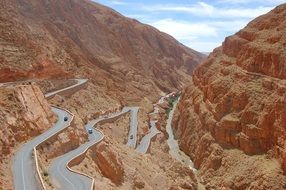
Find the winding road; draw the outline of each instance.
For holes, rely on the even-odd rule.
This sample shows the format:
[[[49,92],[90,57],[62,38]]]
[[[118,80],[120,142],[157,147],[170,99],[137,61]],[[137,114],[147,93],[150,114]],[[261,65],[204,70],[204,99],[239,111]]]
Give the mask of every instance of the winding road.
[[[155,120],[150,120],[150,126],[149,133],[144,136],[141,140],[141,141],[137,147],[136,150],[137,151],[144,154],[147,152],[149,147],[150,147],[151,141],[153,137],[160,133],[161,132],[157,129],[156,124],[159,121]],[[164,96],[162,96],[156,104],[153,104],[154,110],[153,112],[148,115],[158,114],[159,112],[159,104],[162,104],[164,102],[165,98],[167,98],[174,93],[171,93]]]
[[[136,147],[137,123],[137,119],[138,107],[124,107],[121,112],[105,115],[107,116],[101,116],[97,119],[90,121],[85,127],[87,132],[90,128],[93,131],[92,134],[89,134],[89,141],[83,144],[76,149],[69,152],[55,159],[51,164],[49,168],[49,173],[51,177],[51,181],[53,185],[54,185],[56,189],[75,190],[83,190],[92,189],[92,179],[84,175],[74,172],[70,171],[70,170],[67,166],[70,161],[83,154],[92,146],[100,142],[104,138],[104,134],[99,130],[94,128],[96,124],[102,121],[113,119],[122,115],[130,111],[130,130],[129,137],[133,134],[134,138],[129,138],[129,146]]]
[[[124,114],[131,109],[124,109],[120,112],[105,116],[91,121],[85,126],[87,132],[90,128],[93,131],[92,134],[89,134],[89,140],[85,143],[80,146],[76,149],[69,152],[55,159],[51,164],[49,168],[49,172],[51,179],[52,184],[54,185],[56,189],[77,190],[86,190],[91,189],[92,181],[89,177],[70,171],[67,167],[68,163],[75,158],[83,154],[92,146],[98,143],[103,140],[104,136],[102,132],[98,130],[93,128],[96,124],[102,121],[112,119]]]
[[[89,122],[85,127],[88,134],[88,140],[87,142],[81,145],[76,149],[69,152],[55,159],[49,168],[49,172],[51,181],[56,189],[77,190],[84,190],[91,189],[93,184],[93,179],[86,175],[71,170],[68,165],[72,160],[83,154],[92,146],[100,142],[104,138],[104,134],[100,131],[94,128],[95,125],[100,122],[118,117],[125,113],[130,112],[130,125],[128,137],[127,146],[134,148],[136,147],[138,122],[137,115],[138,115],[139,107],[124,107],[121,112],[105,115],[107,116],[102,116]],[[57,115],[58,119],[54,126],[32,140],[23,145],[15,155],[12,168],[14,177],[14,186],[16,190],[38,190],[42,186],[37,173],[35,160],[33,158],[33,150],[41,143],[68,127],[73,119],[73,115],[67,111],[53,106],[52,111]],[[156,127],[156,121],[151,121],[150,133],[143,138],[136,150],[145,154],[150,144],[152,137],[159,133]],[[87,79],[74,79],[78,82],[71,86],[52,92],[45,94],[45,98],[49,98],[60,93],[65,93],[65,91],[73,90],[77,87],[87,82]],[[69,121],[63,121],[66,116]],[[88,130],[92,130],[91,134],[88,133]],[[155,108],[154,113],[159,111]],[[161,98],[159,102],[163,101]]]
[[[139,145],[137,146],[136,151],[140,152],[141,153],[146,153],[151,143],[151,139],[155,136],[161,132],[157,129],[156,124],[157,121],[150,121],[151,129],[150,127],[150,132],[142,138],[142,139]]]
[[[126,107],[122,109],[125,110],[130,110],[130,128],[128,138],[127,146],[132,147],[130,148],[134,148],[136,147],[137,139],[137,135],[138,121],[137,116],[139,109],[139,107]]]
[[[84,153],[92,146],[101,141],[104,137],[102,132],[92,127],[99,122],[117,117],[127,112],[131,113],[129,136],[127,144],[129,146],[135,148],[136,144],[138,123],[137,118],[139,107],[125,107],[121,112],[112,114],[90,121],[85,127],[87,131],[90,129],[94,132],[88,136],[89,140],[76,149],[55,159],[52,163],[49,169],[49,173],[51,177],[52,182],[57,189],[77,190],[82,189],[90,189],[92,183],[92,179],[85,175],[81,175],[75,172],[72,172],[67,166],[71,160]],[[53,107],[52,111],[57,115],[58,119],[57,123],[51,128],[42,134],[24,144],[16,154],[14,158],[13,163],[14,186],[16,190],[36,190],[41,188],[40,180],[37,174],[35,161],[33,158],[33,151],[35,147],[57,133],[69,126],[73,116],[65,110]],[[75,88],[87,82],[87,79],[76,79],[77,83],[71,86],[52,92],[45,94],[46,99],[55,95]],[[64,117],[68,117],[68,121],[64,121]]]
[[[38,179],[35,163],[33,157],[33,151],[35,147],[52,136],[69,126],[73,116],[65,110],[53,107],[52,110],[57,116],[58,120],[53,127],[49,129],[42,134],[29,141],[20,148],[17,152],[13,160],[12,171],[13,171],[14,187],[15,190],[38,190],[42,186],[40,183],[40,179]],[[60,92],[66,91],[79,86],[87,82],[87,79],[76,79],[77,83],[71,86],[46,94],[45,97],[50,97]],[[63,121],[66,116],[68,119],[67,121]]]
[[[77,83],[68,87],[61,89],[45,94],[45,97],[48,98],[49,98],[55,95],[68,90],[75,88],[83,84],[84,84],[89,80],[85,79],[73,79],[77,81]]]
[[[38,136],[32,140],[23,145],[20,149],[16,154],[13,161],[13,167],[12,167],[14,178],[14,188],[17,190],[38,190],[41,185],[37,176],[35,166],[34,159],[32,159],[33,151],[34,147],[35,147],[39,144],[58,132],[59,131],[69,126],[69,124],[72,118],[72,115],[65,111],[57,108],[52,108],[52,111],[58,116],[58,120],[54,126],[46,131],[46,132]],[[68,121],[64,121],[64,117],[68,117]]]

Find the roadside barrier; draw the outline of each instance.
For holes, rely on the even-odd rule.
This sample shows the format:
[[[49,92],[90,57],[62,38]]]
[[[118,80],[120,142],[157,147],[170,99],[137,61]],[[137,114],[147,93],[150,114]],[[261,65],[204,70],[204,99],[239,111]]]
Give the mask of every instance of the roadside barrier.
[[[43,143],[49,139],[55,136],[56,136],[68,127],[72,125],[72,123],[74,120],[74,116],[71,112],[67,110],[56,106],[52,106],[52,107],[63,110],[71,115],[72,117],[68,124],[56,133],[50,136],[45,139],[40,143],[36,146],[34,147],[33,151],[36,168],[36,171],[40,181],[42,189],[45,190],[46,190],[45,184],[41,174],[39,165],[38,160],[37,148]]]

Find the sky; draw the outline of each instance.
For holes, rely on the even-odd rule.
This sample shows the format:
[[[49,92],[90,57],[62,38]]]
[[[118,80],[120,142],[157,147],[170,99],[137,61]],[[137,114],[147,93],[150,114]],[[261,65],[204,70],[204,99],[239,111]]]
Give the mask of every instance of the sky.
[[[221,45],[225,38],[226,37],[235,33],[244,27],[252,20],[256,17],[266,13],[278,5],[286,2],[286,0],[205,0],[203,1],[189,0],[119,0],[93,0],[97,2],[112,8],[123,15],[129,17],[136,19],[141,22],[151,25],[164,32],[172,36],[185,45],[200,52],[210,52],[215,48]]]

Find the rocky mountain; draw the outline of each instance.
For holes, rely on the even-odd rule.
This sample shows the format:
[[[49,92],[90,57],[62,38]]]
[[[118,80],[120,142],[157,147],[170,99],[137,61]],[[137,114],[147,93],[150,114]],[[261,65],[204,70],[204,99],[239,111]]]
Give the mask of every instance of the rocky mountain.
[[[0,92],[0,96],[1,110],[0,108],[1,126],[2,126],[0,131],[1,141],[1,157],[11,153],[10,152],[14,145],[27,139],[32,136],[36,136],[38,135],[48,128],[52,126],[52,123],[56,121],[56,119],[53,113],[50,108],[50,106],[41,91],[37,86],[33,85],[28,85],[24,86],[6,87],[1,87]]]
[[[7,86],[1,86],[0,91],[0,122],[1,126],[0,133],[0,163],[1,173],[0,184],[3,189],[11,186],[9,183],[11,180],[10,168],[12,160],[9,156],[16,152],[16,148],[22,142],[38,135],[52,126],[56,119],[47,101],[41,91],[37,86],[33,85],[18,85],[13,87]]]
[[[50,128],[55,120],[50,105],[55,105],[69,110],[74,116],[74,120],[69,128],[52,137],[40,146],[38,151],[40,166],[46,171],[52,159],[76,148],[88,140],[84,124],[99,116],[120,110],[124,106],[139,106],[138,127],[138,136],[142,137],[149,131],[147,114],[153,109],[153,103],[157,102],[161,94],[180,89],[190,81],[192,71],[206,56],[184,46],[170,36],[136,20],[125,17],[111,9],[88,0],[0,0],[0,82],[18,81],[30,79],[29,83],[23,85],[15,84],[10,84],[0,90],[0,114],[2,125],[0,129],[1,143],[0,148],[3,158],[1,164],[0,186],[6,189],[13,189],[13,176],[10,170],[13,158],[13,154],[24,142],[29,140]],[[108,149],[100,145],[98,150],[89,151],[82,162],[81,171],[88,172],[99,180],[95,183],[103,189],[113,189],[121,185],[123,189],[134,189],[133,186],[167,189],[172,186],[196,187],[196,180],[193,173],[180,163],[175,162],[169,154],[166,148],[165,136],[161,134],[160,141],[149,150],[156,156],[144,156],[127,147],[121,140],[127,138],[127,135],[119,133],[117,129],[119,125],[124,131],[128,131],[130,117],[122,124],[114,126],[114,132],[108,125],[106,133],[112,131],[109,138],[105,140],[108,145]],[[44,98],[43,93],[60,89],[74,83],[64,79],[85,78],[89,79],[85,88],[79,89],[73,94],[66,96],[57,95],[48,101]],[[134,177],[135,168],[141,171]],[[53,189],[52,185],[47,182],[48,189]],[[118,172],[118,176],[114,177],[114,171]],[[100,157],[94,158],[95,152]],[[96,167],[85,167],[91,164]],[[115,157],[117,159],[106,159]],[[155,173],[158,177],[154,178]]]
[[[243,29],[232,36],[226,38],[222,46],[214,50],[205,62],[195,70],[191,85],[183,91],[174,122],[174,128],[182,149],[193,158],[196,167],[200,169],[200,175],[208,186],[219,190],[223,187],[227,189],[286,189],[286,65],[286,3],[279,6],[267,14],[259,17],[251,22]]]
[[[81,77],[89,78],[98,92],[106,93],[117,100],[123,101],[127,99],[137,101],[145,97],[153,97],[160,92],[180,88],[187,82],[193,69],[205,56],[182,45],[172,37],[138,21],[123,16],[111,9],[88,0],[45,0],[41,1],[35,0],[2,0],[0,6],[0,82],[22,80],[29,78],[52,79],[60,78]]]

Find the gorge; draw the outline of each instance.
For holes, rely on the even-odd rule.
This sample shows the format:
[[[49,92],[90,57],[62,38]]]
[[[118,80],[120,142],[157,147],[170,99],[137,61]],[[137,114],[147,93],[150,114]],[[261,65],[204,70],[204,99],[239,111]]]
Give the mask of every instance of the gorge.
[[[188,48],[171,36],[139,21],[122,15],[111,8],[89,0],[1,0],[0,5],[0,175],[0,190],[61,189],[102,189],[106,190],[121,189],[158,189],[181,190],[185,189],[244,190],[281,190],[286,189],[286,18],[286,4],[282,4],[266,14],[255,19],[235,34],[226,38],[222,44],[207,55]]]
[[[176,136],[179,140],[180,148],[194,160],[195,167],[200,169],[200,176],[204,179],[210,188],[223,187],[227,189],[286,189],[285,169],[286,155],[286,105],[285,66],[286,24],[285,20],[286,12],[286,4],[279,6],[267,14],[259,17],[251,22],[243,29],[232,36],[226,38],[221,47],[215,49],[209,56],[207,60],[194,71],[192,82],[183,92],[173,123]]]

